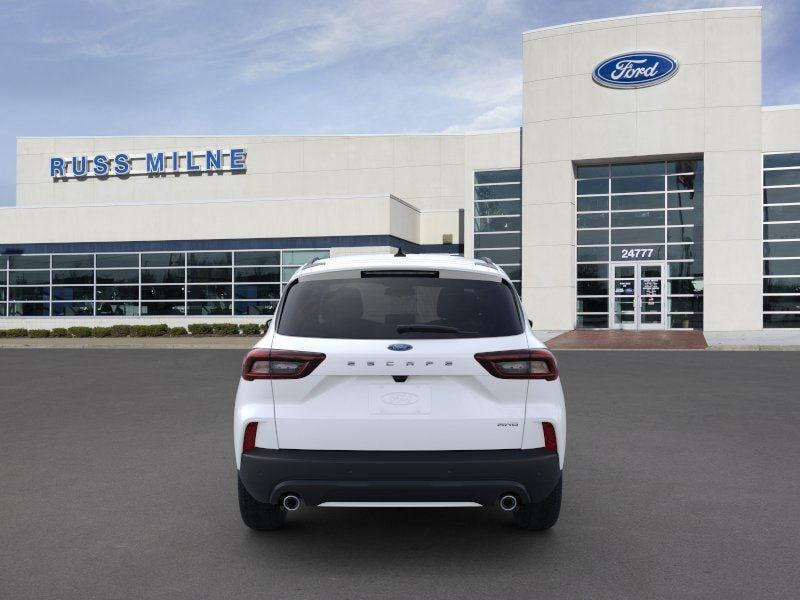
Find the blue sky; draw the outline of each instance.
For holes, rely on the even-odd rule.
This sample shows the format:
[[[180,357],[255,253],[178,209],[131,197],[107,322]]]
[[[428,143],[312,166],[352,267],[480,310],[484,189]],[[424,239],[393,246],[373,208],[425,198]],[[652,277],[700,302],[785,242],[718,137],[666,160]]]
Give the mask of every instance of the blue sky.
[[[527,29],[579,20],[638,13],[704,7],[753,5],[753,0],[484,0],[286,1],[191,2],[183,0],[105,0],[75,1],[0,0],[0,47],[3,56],[0,101],[0,204],[14,204],[15,136],[429,132],[514,127],[521,123],[521,33]],[[795,0],[765,0],[764,5],[764,104],[800,103],[800,73],[794,57],[800,56],[800,3]]]

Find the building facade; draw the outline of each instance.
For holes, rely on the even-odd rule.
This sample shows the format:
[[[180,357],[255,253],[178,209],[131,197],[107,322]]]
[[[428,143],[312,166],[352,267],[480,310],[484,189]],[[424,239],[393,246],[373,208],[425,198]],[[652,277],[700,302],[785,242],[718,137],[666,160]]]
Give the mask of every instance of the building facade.
[[[510,274],[537,329],[610,328],[652,329],[695,328],[721,332],[800,327],[800,106],[763,107],[761,101],[761,8],[685,11],[624,17],[540,29],[523,33],[523,121],[520,128],[462,134],[405,135],[19,138],[17,144],[17,206],[0,209],[0,327],[96,324],[119,320],[184,323],[211,320],[263,321],[273,312],[284,282],[298,266],[310,258],[402,248],[407,252],[448,252],[490,258]]]

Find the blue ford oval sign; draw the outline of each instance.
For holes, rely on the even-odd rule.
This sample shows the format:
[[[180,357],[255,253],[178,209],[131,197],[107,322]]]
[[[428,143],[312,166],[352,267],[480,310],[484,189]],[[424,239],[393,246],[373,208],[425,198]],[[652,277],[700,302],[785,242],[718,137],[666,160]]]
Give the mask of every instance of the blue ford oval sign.
[[[412,346],[408,344],[400,343],[395,343],[388,346],[388,349],[394,351],[407,351],[413,348],[412,347]]]
[[[679,65],[675,59],[663,53],[647,52],[631,52],[612,57],[599,64],[595,69],[592,76],[595,82],[606,87],[615,88],[639,88],[655,85],[664,81],[676,74]]]

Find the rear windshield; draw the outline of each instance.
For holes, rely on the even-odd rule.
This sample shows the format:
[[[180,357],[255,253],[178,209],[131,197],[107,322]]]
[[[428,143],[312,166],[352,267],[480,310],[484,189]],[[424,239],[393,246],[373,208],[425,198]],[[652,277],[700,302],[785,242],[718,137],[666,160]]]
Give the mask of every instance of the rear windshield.
[[[522,326],[513,291],[502,282],[429,277],[387,276],[379,277],[302,281],[291,286],[287,291],[277,327],[278,333],[289,336],[350,339],[413,339],[510,336],[520,334]]]

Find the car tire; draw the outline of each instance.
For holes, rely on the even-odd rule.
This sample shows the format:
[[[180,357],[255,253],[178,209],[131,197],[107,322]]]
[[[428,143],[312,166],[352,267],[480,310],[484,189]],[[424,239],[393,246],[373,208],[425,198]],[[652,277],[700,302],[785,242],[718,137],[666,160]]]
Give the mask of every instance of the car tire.
[[[560,511],[562,494],[562,477],[560,477],[555,487],[543,501],[518,507],[514,513],[515,522],[518,527],[527,530],[536,531],[540,531],[548,529],[554,525],[558,519]]]
[[[237,478],[238,482],[238,494],[239,506],[242,520],[249,528],[260,531],[272,531],[282,528],[285,522],[286,516],[286,511],[282,506],[278,505],[260,502],[251,496],[243,484],[241,479]]]

